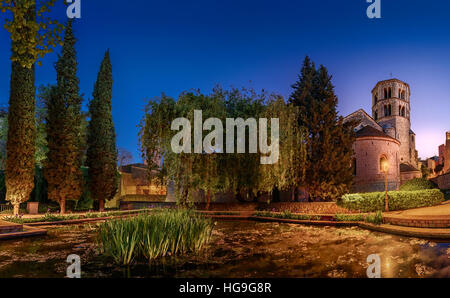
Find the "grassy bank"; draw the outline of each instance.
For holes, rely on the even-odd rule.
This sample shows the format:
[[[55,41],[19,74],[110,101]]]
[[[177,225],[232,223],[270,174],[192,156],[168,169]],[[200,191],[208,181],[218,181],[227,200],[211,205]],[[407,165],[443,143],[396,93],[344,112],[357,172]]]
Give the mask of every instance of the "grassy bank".
[[[143,210],[127,211],[120,211],[100,212],[80,214],[71,214],[61,215],[57,214],[47,213],[44,216],[32,218],[25,218],[18,216],[9,216],[3,217],[3,220],[15,223],[22,224],[41,222],[58,222],[62,221],[83,219],[98,218],[118,216],[129,214],[134,214],[139,213],[148,212],[148,209]]]

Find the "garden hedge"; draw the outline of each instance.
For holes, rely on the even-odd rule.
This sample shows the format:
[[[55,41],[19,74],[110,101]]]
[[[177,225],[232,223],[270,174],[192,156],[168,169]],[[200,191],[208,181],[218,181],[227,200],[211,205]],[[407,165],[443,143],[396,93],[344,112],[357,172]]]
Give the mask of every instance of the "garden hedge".
[[[413,191],[429,189],[435,189],[439,187],[433,182],[427,179],[423,178],[415,178],[408,181],[402,185],[400,187],[400,191]]]
[[[430,190],[407,191],[392,191],[388,192],[389,204],[389,211],[403,210],[421,207],[428,207],[437,205],[444,201],[444,194],[438,189],[428,189]],[[386,193],[382,192],[375,192],[371,193],[346,194],[337,201],[338,206],[353,210],[357,210],[364,212],[384,211],[385,205],[384,198]]]

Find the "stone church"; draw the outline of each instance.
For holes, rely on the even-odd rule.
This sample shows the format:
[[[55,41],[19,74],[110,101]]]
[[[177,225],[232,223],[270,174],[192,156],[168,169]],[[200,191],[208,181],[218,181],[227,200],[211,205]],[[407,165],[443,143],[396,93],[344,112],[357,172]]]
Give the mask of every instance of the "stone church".
[[[354,170],[354,186],[351,192],[363,192],[384,191],[385,185],[385,174],[382,169],[382,165],[386,160],[389,166],[387,177],[389,190],[397,190],[405,181],[422,176],[419,166],[418,153],[415,146],[415,133],[411,130],[410,115],[410,88],[408,84],[397,79],[390,79],[378,82],[372,91],[372,116],[368,115],[363,109],[358,110],[344,118],[344,121],[354,121],[357,125],[355,129],[356,135],[356,140],[353,146],[354,152],[353,166]]]

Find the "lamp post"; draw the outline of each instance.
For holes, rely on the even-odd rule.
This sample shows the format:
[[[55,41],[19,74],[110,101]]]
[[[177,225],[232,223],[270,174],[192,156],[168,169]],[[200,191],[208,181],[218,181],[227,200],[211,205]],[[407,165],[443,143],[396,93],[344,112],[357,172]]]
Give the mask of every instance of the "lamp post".
[[[382,169],[385,174],[385,211],[387,212],[389,211],[388,198],[388,188],[387,179],[389,167],[389,163],[388,163],[387,159],[383,159],[382,164]]]

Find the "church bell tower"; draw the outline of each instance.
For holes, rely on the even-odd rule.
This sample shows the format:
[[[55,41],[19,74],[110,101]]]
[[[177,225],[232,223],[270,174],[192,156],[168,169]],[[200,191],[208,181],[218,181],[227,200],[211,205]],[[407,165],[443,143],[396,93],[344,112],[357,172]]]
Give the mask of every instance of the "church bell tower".
[[[418,167],[417,154],[415,147],[415,133],[411,130],[410,117],[410,86],[406,83],[397,79],[390,79],[378,82],[372,91],[372,117],[383,129],[386,134],[400,141],[400,151],[399,162],[411,165],[416,168]]]

